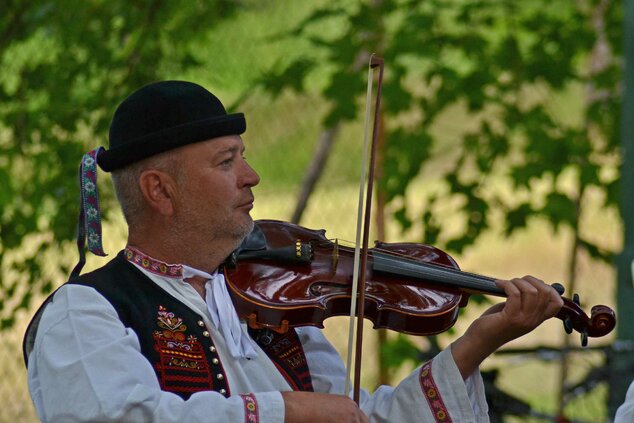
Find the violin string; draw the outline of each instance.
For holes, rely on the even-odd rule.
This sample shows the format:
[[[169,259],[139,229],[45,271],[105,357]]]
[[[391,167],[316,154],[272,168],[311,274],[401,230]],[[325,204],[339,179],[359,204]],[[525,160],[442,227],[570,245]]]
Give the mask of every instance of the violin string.
[[[504,296],[504,291],[497,286],[492,278],[466,272],[462,272],[447,266],[428,263],[418,260],[402,259],[376,252],[373,257],[375,270],[388,272],[397,275],[413,277],[438,283],[448,286],[471,289],[485,293]]]
[[[381,258],[383,264],[388,265],[387,260],[393,260],[390,264],[393,273],[398,274],[403,264],[407,266],[414,266],[423,271],[427,271],[429,276],[436,276],[443,280],[439,282],[461,287],[461,283],[467,287],[498,295],[504,292],[495,285],[495,278],[474,273],[460,270],[443,263],[431,263],[422,259],[379,247],[373,247],[371,251],[383,254]],[[336,239],[339,245],[352,243],[346,240]]]

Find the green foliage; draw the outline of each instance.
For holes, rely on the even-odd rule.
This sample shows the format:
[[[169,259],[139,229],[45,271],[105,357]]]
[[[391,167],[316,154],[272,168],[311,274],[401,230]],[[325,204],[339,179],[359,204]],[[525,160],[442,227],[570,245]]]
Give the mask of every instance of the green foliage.
[[[384,343],[380,347],[380,362],[384,364],[388,370],[393,370],[398,369],[404,362],[411,361],[414,365],[418,365],[421,360],[421,351],[415,346],[402,334],[397,334],[395,338],[389,342]]]
[[[493,226],[492,215],[508,237],[527,226],[532,219],[546,219],[555,231],[568,227],[581,241],[574,247],[600,260],[609,260],[612,253],[584,238],[580,218],[585,193],[590,189],[604,193],[605,207],[616,207],[619,158],[619,130],[622,8],[620,2],[548,0],[521,2],[510,0],[488,0],[368,1],[354,4],[333,0],[286,35],[305,38],[313,44],[310,53],[289,62],[286,68],[272,70],[265,85],[276,95],[286,88],[299,89],[312,73],[326,72],[329,76],[321,91],[332,107],[322,120],[327,126],[357,118],[365,84],[362,68],[372,51],[385,58],[386,68],[383,103],[386,130],[382,175],[378,186],[395,206],[394,216],[404,231],[422,229],[422,241],[460,253]],[[439,189],[426,191],[415,203],[425,205],[421,211],[409,210],[406,190],[432,163]],[[454,139],[447,139],[438,134],[438,126],[456,113],[469,122]],[[452,217],[457,225],[442,225],[448,205],[459,205]],[[323,29],[336,20],[343,31],[333,36]],[[398,342],[392,354],[406,358],[412,354]]]
[[[615,2],[570,2],[563,0],[520,2],[509,0],[370,0],[362,2],[323,0],[313,13],[270,41],[290,39],[308,46],[277,60],[252,54],[253,65],[272,61],[274,65],[255,81],[275,98],[287,90],[314,95],[316,90],[330,103],[322,118],[325,126],[358,119],[366,84],[364,70],[371,52],[386,58],[383,104],[386,128],[382,175],[377,187],[385,192],[404,231],[422,231],[421,241],[461,253],[492,226],[501,224],[507,237],[527,226],[533,218],[547,219],[555,229],[568,228],[578,233],[583,195],[590,189],[602,191],[606,208],[617,206],[619,151],[619,96],[622,6]],[[0,3],[0,180],[0,263],[2,270],[0,305],[0,328],[12,326],[16,311],[27,307],[33,295],[50,291],[56,282],[42,253],[52,249],[74,255],[72,243],[78,206],[77,161],[84,151],[104,144],[111,112],[124,95],[146,82],[172,77],[218,61],[201,53],[201,47],[213,41],[205,31],[232,12],[232,5],[262,4],[256,1],[154,1],[108,2],[101,0],[8,0]],[[412,210],[407,195],[412,183],[432,168],[437,185],[415,201],[423,210]],[[609,262],[613,253],[580,235],[579,248],[595,258]],[[392,361],[411,358],[416,353],[399,338],[387,353]],[[456,115],[468,123],[450,138],[441,134]],[[447,205],[456,205],[451,228],[443,224]],[[57,271],[67,275],[69,263],[58,263]],[[210,78],[231,78],[231,71]],[[504,186],[495,186],[492,181],[503,180]],[[601,57],[599,45],[609,54]]]
[[[557,229],[562,223],[574,228],[577,216],[573,198],[560,190],[560,179],[571,169],[578,174],[570,189],[580,191],[582,187],[596,186],[602,189],[615,181],[616,177],[601,177],[603,169],[618,167],[617,152],[618,112],[619,97],[617,88],[620,80],[617,37],[614,31],[597,34],[592,19],[600,4],[591,2],[583,6],[560,1],[538,1],[527,4],[508,1],[485,1],[467,2],[456,0],[421,2],[401,1],[368,2],[346,9],[337,1],[313,14],[289,33],[294,37],[304,36],[313,43],[314,59],[303,56],[282,69],[268,74],[263,86],[277,96],[284,88],[301,89],[303,80],[319,70],[319,56],[329,57],[325,67],[331,76],[322,91],[333,107],[323,119],[326,125],[358,117],[357,103],[363,92],[365,76],[354,63],[372,51],[385,57],[387,66],[383,105],[389,122],[385,152],[384,177],[379,184],[391,200],[403,198],[409,185],[433,157],[432,150],[439,142],[431,130],[438,116],[461,104],[478,123],[476,130],[465,133],[450,146],[457,152],[454,162],[441,147],[449,195],[428,197],[426,210],[434,210],[435,205],[455,197],[462,199],[461,213],[465,229],[456,239],[442,238],[443,229],[432,227],[433,239],[459,253],[489,227],[488,217],[493,206],[506,212],[507,235],[524,226],[531,217],[546,216]],[[551,103],[568,91],[581,86],[591,87],[599,95],[572,112],[581,123],[555,115]],[[518,206],[518,196],[503,196],[485,189],[490,175],[505,175],[516,192],[527,194],[536,181],[550,181],[551,187],[540,199],[535,196]],[[333,19],[344,20],[344,33],[332,39],[314,28]],[[602,15],[606,28],[619,27],[621,18],[619,5],[611,5]],[[612,52],[609,56],[588,64],[599,41]],[[404,206],[396,213],[405,230],[413,224]],[[614,198],[609,195],[607,203],[614,204]]]
[[[79,159],[83,153],[100,145],[108,145],[105,137],[111,113],[124,96],[139,86],[182,71],[198,63],[188,46],[195,36],[232,12],[233,2],[223,0],[187,2],[187,8],[182,2],[150,1],[113,2],[101,0],[46,0],[32,1],[9,0],[0,2],[0,116],[0,262],[2,269],[0,304],[0,329],[11,326],[18,310],[27,308],[33,295],[50,292],[58,272],[68,275],[68,263],[59,263],[55,271],[45,271],[45,251],[52,250],[73,252],[69,239],[76,233],[77,215],[79,204],[77,177]]]

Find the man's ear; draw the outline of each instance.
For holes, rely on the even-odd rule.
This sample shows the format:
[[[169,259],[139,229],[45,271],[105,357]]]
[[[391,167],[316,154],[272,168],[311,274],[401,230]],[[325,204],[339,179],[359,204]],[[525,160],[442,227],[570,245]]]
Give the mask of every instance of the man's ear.
[[[150,169],[142,172],[138,181],[140,189],[144,197],[146,202],[151,209],[160,214],[166,216],[171,216],[174,214],[176,201],[176,193],[177,193],[175,181],[170,175],[162,171]]]

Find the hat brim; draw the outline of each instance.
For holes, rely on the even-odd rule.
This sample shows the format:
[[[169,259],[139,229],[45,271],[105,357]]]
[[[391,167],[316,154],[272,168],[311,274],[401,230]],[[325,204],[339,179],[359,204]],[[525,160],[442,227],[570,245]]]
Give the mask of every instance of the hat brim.
[[[172,127],[133,139],[116,147],[102,152],[97,159],[99,165],[104,171],[108,172],[122,168],[130,164],[154,155],[189,144],[229,135],[240,135],[246,131],[246,122],[243,113],[225,115],[213,117]]]

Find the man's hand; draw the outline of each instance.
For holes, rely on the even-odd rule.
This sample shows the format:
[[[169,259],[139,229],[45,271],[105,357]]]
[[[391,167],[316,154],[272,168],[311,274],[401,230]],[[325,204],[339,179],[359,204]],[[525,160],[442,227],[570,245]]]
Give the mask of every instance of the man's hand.
[[[353,400],[345,396],[321,393],[290,391],[292,392],[281,392],[285,403],[285,423],[329,422],[354,423],[368,423],[368,419]]]
[[[485,358],[506,343],[532,331],[544,321],[556,315],[563,305],[563,301],[560,295],[551,286],[532,276],[527,276],[507,281],[499,280],[495,283],[506,292],[507,298],[505,302],[494,305],[472,323],[463,336],[452,344],[452,354],[462,376],[466,379],[479,365]]]

